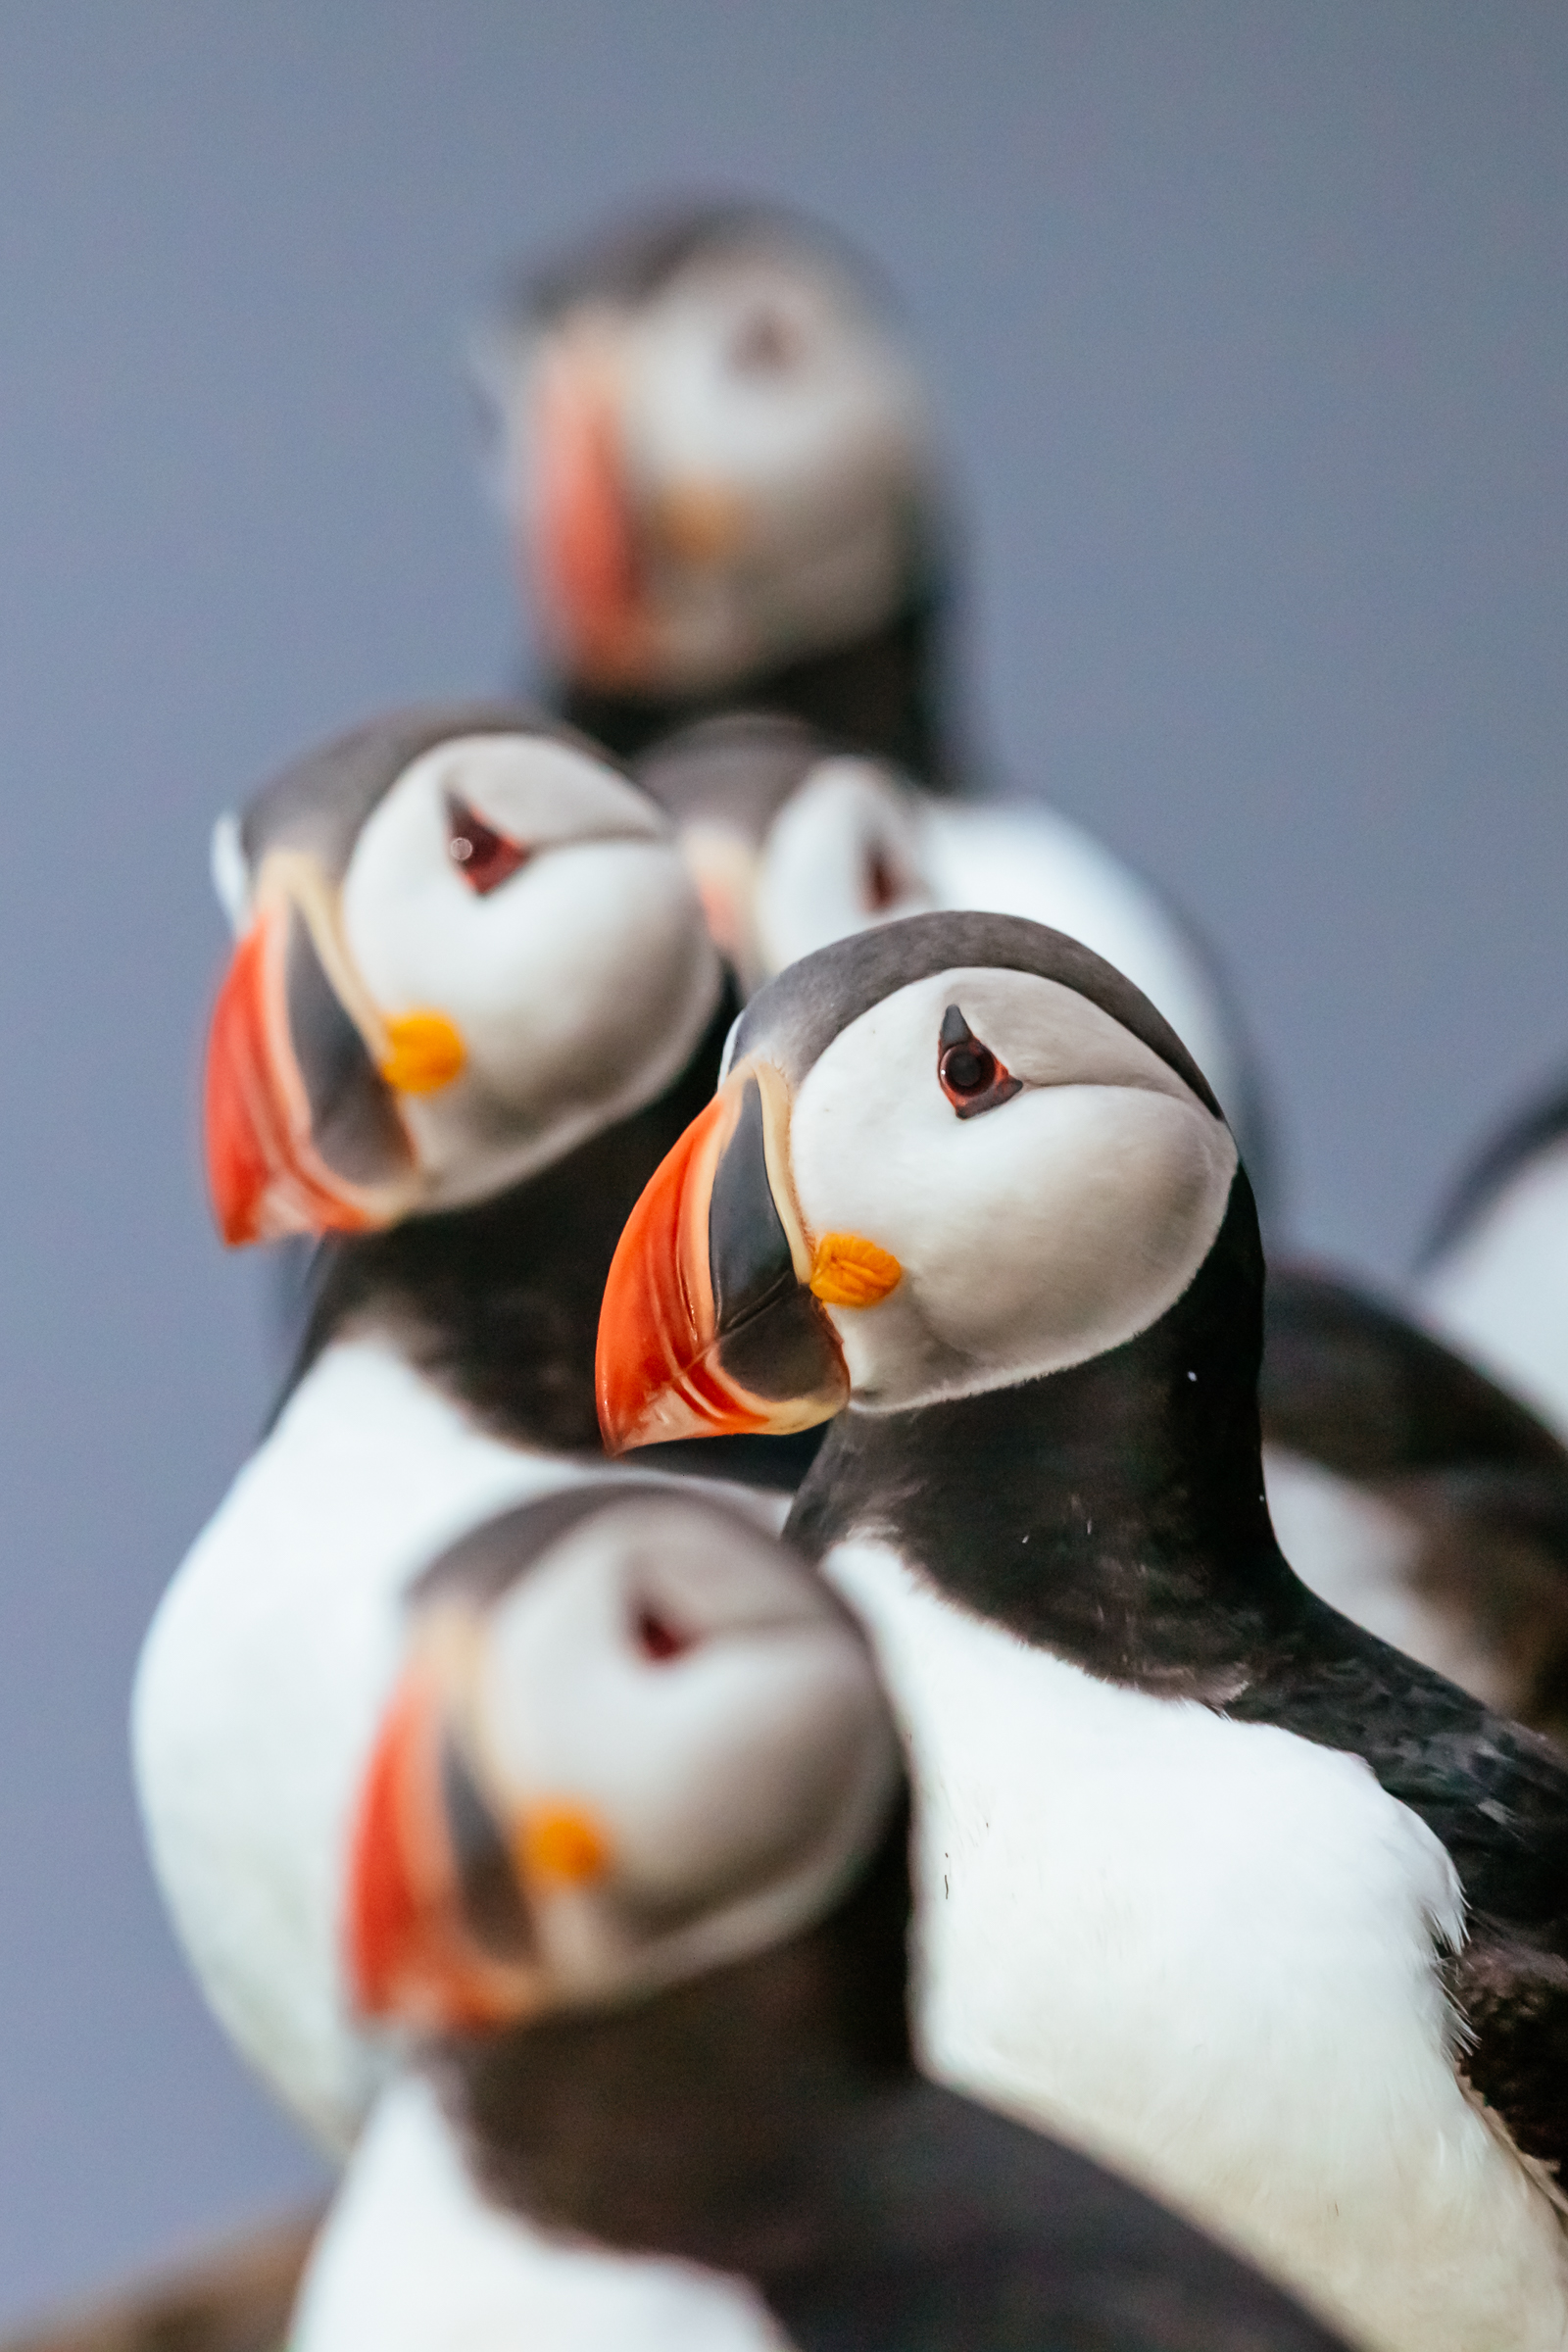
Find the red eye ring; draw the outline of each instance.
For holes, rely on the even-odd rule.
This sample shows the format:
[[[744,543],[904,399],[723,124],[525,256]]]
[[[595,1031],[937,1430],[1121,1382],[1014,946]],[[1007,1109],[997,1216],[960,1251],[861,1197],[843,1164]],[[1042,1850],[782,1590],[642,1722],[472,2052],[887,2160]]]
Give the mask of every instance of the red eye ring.
[[[470,889],[480,898],[489,895],[527,862],[532,853],[486,822],[472,808],[454,794],[447,795],[448,855]]]
[[[999,1106],[1021,1091],[1022,1082],[1012,1076],[992,1050],[975,1035],[955,1004],[945,1009],[939,1037],[937,1074],[944,1094],[959,1118],[964,1120]]]

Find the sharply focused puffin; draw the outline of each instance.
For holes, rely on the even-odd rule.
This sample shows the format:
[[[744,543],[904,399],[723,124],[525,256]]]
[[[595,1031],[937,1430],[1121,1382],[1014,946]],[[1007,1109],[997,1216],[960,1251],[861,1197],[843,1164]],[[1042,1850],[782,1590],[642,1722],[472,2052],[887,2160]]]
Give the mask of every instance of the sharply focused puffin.
[[[1464,1176],[1440,1217],[1418,1269],[1414,1293],[1421,1308],[1442,1335],[1521,1395],[1561,1434],[1568,1438],[1568,1084],[1560,1084],[1506,1126]]]
[[[1298,1582],[1277,1546],[1262,1493],[1257,1397],[1263,1269],[1250,1192],[1209,1085],[1166,1022],[1121,975],[1059,934],[998,916],[924,914],[826,948],[769,984],[736,1025],[721,1090],[650,1184],[615,1254],[600,1327],[600,1416],[612,1446],[836,1418],[788,1522],[870,1625],[910,1748],[917,1811],[922,2038],[940,2074],[1077,2137],[1245,2249],[1378,2352],[1519,2352],[1568,2344],[1568,2236],[1553,2169],[1568,2152],[1568,1769],[1552,1748],[1341,1618]]]
[[[798,216],[760,203],[713,203],[637,217],[517,279],[474,342],[474,375],[494,449],[494,470],[520,576],[565,714],[625,757],[693,717],[747,702],[797,714],[934,779],[951,768],[945,669],[949,526],[926,398],[885,291],[839,238]]]
[[[1273,1263],[1268,1270],[1260,1388],[1263,1458],[1270,1514],[1285,1554],[1305,1584],[1363,1627],[1444,1674],[1501,1713],[1547,1733],[1568,1748],[1568,1450],[1525,1405],[1397,1309],[1351,1281],[1302,1263]]]
[[[906,2017],[906,1818],[896,1740],[862,1637],[820,1582],[747,1516],[667,1481],[587,1483],[503,1515],[455,1545],[414,1588],[404,1665],[365,1775],[343,1910],[351,1976],[363,2004],[413,2033],[408,2071],[378,2101],[314,2258],[290,2337],[293,2352],[1057,2352],[1069,2345],[1136,2352],[1327,2352],[1329,2337],[1254,2274],[1085,2158],[923,2081],[911,2067]]]
[[[924,791],[889,761],[848,750],[798,720],[762,711],[738,711],[699,722],[653,747],[633,767],[637,779],[673,815],[716,937],[747,991],[817,948],[871,925],[925,909],[978,907],[1029,917],[1079,939],[1133,979],[1191,1047],[1225,1105],[1257,1191],[1269,1174],[1259,1086],[1244,1035],[1204,954],[1144,881],[1087,832],[1043,804],[981,803]]]
[[[217,1215],[231,1243],[302,1232],[325,1234],[302,1360],[272,1428],[173,1579],[143,1648],[132,1712],[137,1782],[159,1879],[198,1977],[237,2043],[320,2137],[340,2145],[352,2134],[379,2061],[345,2019],[332,1924],[345,1806],[396,1655],[401,1585],[464,1527],[601,1457],[592,1400],[598,1302],[615,1238],[647,1176],[710,1092],[732,1003],[667,820],[601,754],[564,729],[511,708],[460,706],[394,714],[362,728],[285,772],[220,833],[220,871],[241,934],[213,1017],[207,1075],[208,1152]]]

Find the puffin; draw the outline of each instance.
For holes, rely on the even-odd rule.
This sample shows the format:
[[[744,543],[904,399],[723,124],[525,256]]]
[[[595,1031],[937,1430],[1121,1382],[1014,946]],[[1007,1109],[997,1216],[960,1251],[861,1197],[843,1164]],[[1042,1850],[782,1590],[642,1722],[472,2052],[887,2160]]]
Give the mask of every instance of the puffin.
[[[1436,1332],[1524,1397],[1561,1435],[1568,1439],[1568,1082],[1563,1080],[1510,1120],[1482,1150],[1444,1204],[1420,1255],[1412,1291],[1419,1310]]]
[[[130,1709],[134,1770],[153,1864],[178,1936],[214,2010],[242,2052],[323,2147],[349,2145],[385,2059],[348,2014],[331,1922],[345,1811],[396,1655],[401,1589],[452,1537],[505,1505],[602,1464],[592,1388],[598,1303],[615,1238],[645,1180],[711,1092],[733,999],[667,820],[606,756],[559,723],[509,706],[451,705],[384,714],[294,764],[220,830],[216,864],[240,933],[213,1013],[206,1072],[206,1152],[219,1230],[232,1246],[320,1236],[305,1338],[271,1425],[167,1589],[142,1648]]]
[[[474,339],[473,369],[496,490],[549,671],[545,699],[627,758],[679,730],[747,710],[798,720],[833,745],[889,762],[925,791],[911,813],[934,905],[1016,912],[1074,933],[1133,971],[1200,1053],[1245,1142],[1255,1185],[1263,1174],[1266,1100],[1245,1025],[1207,948],[1139,873],[1037,795],[1000,801],[956,717],[952,639],[956,535],[935,421],[905,334],[879,275],[829,230],[787,210],[737,201],[657,209],[613,222],[554,263],[515,277]],[[807,881],[824,910],[859,904],[863,875],[831,864],[847,842],[845,813],[812,798],[789,828],[798,857],[827,859]],[[738,829],[747,847],[758,795],[737,774]],[[710,803],[720,768],[704,745],[702,793]],[[862,835],[864,812],[850,811],[848,833]]]
[[[1291,1566],[1321,1598],[1507,1716],[1547,1734],[1568,1749],[1568,1448],[1525,1404],[1414,1321],[1394,1301],[1326,1267],[1289,1258],[1269,1264],[1259,1394],[1265,1481],[1272,1522]]]
[[[897,766],[785,715],[759,710],[731,711],[696,722],[655,745],[633,763],[633,775],[673,817],[714,933],[745,993],[831,940],[917,911],[978,907],[1019,915],[1069,933],[1126,972],[1155,1003],[1209,1073],[1241,1142],[1255,1191],[1267,1191],[1272,1173],[1262,1088],[1248,1039],[1206,949],[1169,911],[1149,884],[1088,832],[1045,804],[961,799],[922,788]]]
[[[662,206],[610,223],[546,265],[516,271],[472,337],[469,366],[497,496],[551,675],[550,703],[624,758],[701,714],[758,702],[886,754],[924,779],[943,780],[955,767],[947,673],[952,527],[929,404],[887,289],[866,263],[830,229],[783,208],[738,200]]]
[[[598,1374],[602,1427],[612,1451],[705,1432],[832,1424],[786,1525],[870,1628],[907,1747],[915,1802],[921,2048],[938,2077],[1069,2136],[1226,2239],[1376,2352],[1513,2352],[1568,2344],[1568,2239],[1559,2171],[1568,2141],[1568,1764],[1550,1745],[1337,1614],[1296,1577],[1278,1546],[1263,1494],[1257,1393],[1264,1273],[1252,1194],[1214,1094],[1169,1024],[1122,975],[1065,936],[1005,916],[933,912],[836,943],[796,964],[754,998],[732,1035],[720,1090],[651,1181],[618,1246],[602,1308]]]
[[[341,1928],[358,2002],[405,2034],[405,2061],[367,2124],[311,2262],[290,2333],[291,2352],[500,2352],[668,2347],[668,2352],[1024,2352],[1089,2344],[1132,2352],[1327,2352],[1330,2336],[1256,2274],[1091,2160],[920,2077],[906,2026],[907,1804],[896,1735],[863,1635],[825,1584],[751,1516],[693,1484],[624,1478],[590,1481],[502,1513],[447,1549],[409,1591],[402,1665],[366,1767],[345,1882]]]

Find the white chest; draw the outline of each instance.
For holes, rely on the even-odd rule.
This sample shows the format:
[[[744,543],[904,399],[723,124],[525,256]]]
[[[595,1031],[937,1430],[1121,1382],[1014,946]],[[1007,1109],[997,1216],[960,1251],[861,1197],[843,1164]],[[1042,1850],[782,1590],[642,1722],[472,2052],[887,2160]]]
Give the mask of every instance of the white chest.
[[[1523,1396],[1562,1436],[1568,1436],[1568,1139],[1563,1139],[1528,1165],[1506,1186],[1478,1222],[1423,1279],[1419,1301],[1442,1335]]]
[[[1086,2143],[1250,2253],[1372,2345],[1407,2352],[1514,2352],[1568,2343],[1568,2271],[1556,2213],[1462,2094],[1451,2060],[1434,1938],[1460,1935],[1457,1884],[1439,1840],[1356,1760],[1266,1727],[1228,1723],[1202,1707],[1117,1690],[952,1607],[881,1546],[853,1545],[832,1554],[828,1572],[870,1626],[908,1741],[916,1796],[920,2032],[932,2069],[950,2082]]]
[[[347,2145],[381,2068],[378,2048],[347,2023],[340,1976],[338,1923],[344,1845],[363,1765],[397,1665],[403,1590],[439,1550],[478,1520],[577,1474],[570,1465],[486,1438],[384,1346],[361,1341],[331,1348],[307,1378],[174,1576],[144,1642],[131,1710],[136,1780],[156,1870],[179,1934],[211,2003],[249,2059],[327,2145]]]
[[[487,2204],[473,2187],[439,2107],[421,2082],[406,2079],[383,2094],[356,2152],[307,2274],[290,2338],[291,2352],[787,2352],[789,2344],[748,2283],[674,2261],[627,2257],[547,2233]]]

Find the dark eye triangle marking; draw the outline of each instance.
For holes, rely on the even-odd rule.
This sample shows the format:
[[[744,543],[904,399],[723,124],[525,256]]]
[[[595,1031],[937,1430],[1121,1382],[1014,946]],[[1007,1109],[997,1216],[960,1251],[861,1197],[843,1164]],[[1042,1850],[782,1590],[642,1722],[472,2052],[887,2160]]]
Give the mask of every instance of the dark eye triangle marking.
[[[456,794],[447,795],[448,853],[464,879],[478,897],[489,895],[530,859],[531,852],[487,823]]]

